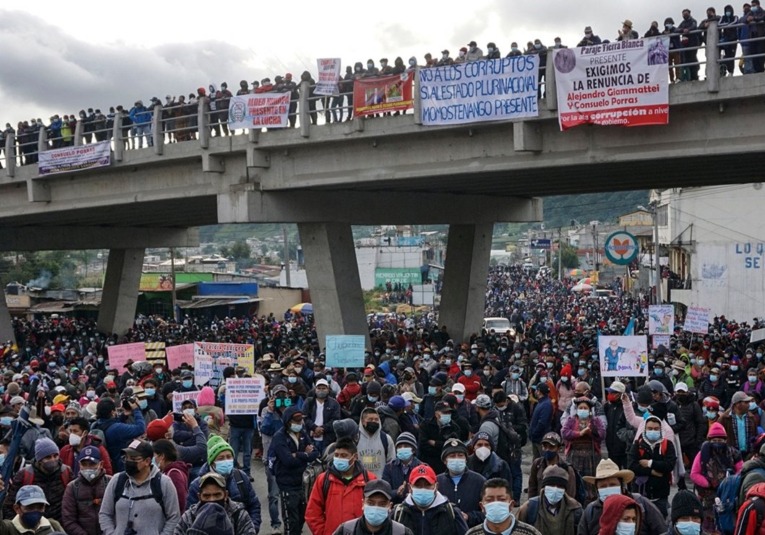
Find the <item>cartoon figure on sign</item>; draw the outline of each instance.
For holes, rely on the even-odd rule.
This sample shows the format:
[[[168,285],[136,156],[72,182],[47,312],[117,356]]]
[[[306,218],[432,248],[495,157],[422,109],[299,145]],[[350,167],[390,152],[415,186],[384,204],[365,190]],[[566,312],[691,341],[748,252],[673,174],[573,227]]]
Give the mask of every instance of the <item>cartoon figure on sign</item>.
[[[609,346],[606,348],[604,353],[607,366],[607,371],[617,371],[617,366],[621,355],[627,351],[627,349],[618,345],[618,341],[616,339],[612,339],[609,343]]]

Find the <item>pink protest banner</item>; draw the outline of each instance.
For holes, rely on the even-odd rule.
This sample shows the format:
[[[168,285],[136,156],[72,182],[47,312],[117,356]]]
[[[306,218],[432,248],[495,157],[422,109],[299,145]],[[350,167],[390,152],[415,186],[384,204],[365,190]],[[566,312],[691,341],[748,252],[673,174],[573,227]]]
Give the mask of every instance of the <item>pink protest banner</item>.
[[[145,345],[142,341],[136,343],[108,346],[109,367],[121,370],[128,361],[132,360],[133,362],[146,361],[146,352]]]
[[[190,344],[186,344],[175,346],[170,346],[165,348],[168,366],[171,370],[180,367],[181,364],[188,364],[193,366],[194,362],[194,343]]]

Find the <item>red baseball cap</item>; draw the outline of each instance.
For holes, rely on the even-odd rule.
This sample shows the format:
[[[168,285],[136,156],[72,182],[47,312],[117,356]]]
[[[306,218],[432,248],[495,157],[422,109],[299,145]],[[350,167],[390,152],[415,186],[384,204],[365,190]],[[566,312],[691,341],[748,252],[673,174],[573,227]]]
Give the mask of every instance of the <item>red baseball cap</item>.
[[[412,486],[420,479],[424,479],[431,485],[436,483],[437,477],[433,469],[429,465],[425,464],[417,465],[410,473],[409,478],[409,482]]]
[[[154,441],[164,438],[167,432],[173,423],[173,418],[172,414],[168,414],[163,418],[154,420],[148,424],[146,431],[146,435],[149,440]]]

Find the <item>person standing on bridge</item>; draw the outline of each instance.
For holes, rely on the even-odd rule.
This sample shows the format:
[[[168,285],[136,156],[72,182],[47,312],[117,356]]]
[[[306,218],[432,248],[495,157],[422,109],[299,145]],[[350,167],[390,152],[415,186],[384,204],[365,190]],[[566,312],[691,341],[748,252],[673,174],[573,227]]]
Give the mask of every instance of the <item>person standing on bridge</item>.
[[[146,137],[146,147],[150,147],[153,146],[153,141],[151,131],[152,111],[146,108],[141,100],[137,100],[129,112],[129,116],[134,126],[135,147],[136,149],[141,148],[142,143],[141,138]]]

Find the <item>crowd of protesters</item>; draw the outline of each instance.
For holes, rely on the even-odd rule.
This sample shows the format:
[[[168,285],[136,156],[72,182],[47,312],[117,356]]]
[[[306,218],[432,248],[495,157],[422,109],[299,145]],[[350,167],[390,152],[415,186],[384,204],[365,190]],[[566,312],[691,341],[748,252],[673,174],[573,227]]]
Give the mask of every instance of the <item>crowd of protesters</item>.
[[[751,331],[764,325],[715,317],[705,335],[691,334],[676,327],[668,345],[649,351],[649,377],[601,377],[598,335],[645,334],[647,297],[617,293],[607,298],[571,292],[574,280],[559,281],[513,266],[490,269],[485,314],[508,317],[512,327],[508,332],[481,331],[464,341],[454,340],[435,315],[370,315],[370,345],[364,369],[328,368],[311,317],[293,314],[206,320],[188,317],[179,322],[140,316],[125,337],[102,335],[92,321],[70,318],[13,320],[18,344],[4,344],[0,369],[0,462],[14,463],[13,479],[1,482],[5,495],[0,533],[212,533],[268,533],[300,534],[305,524],[313,534],[417,534],[544,533],[637,535],[732,533],[740,506],[738,533],[754,533],[765,527],[758,500],[765,498],[765,367],[763,342],[749,343]],[[226,379],[250,375],[245,366],[224,368],[220,385],[198,384],[190,363],[171,370],[161,362],[129,362],[120,370],[109,365],[108,348],[115,344],[144,341],[172,345],[200,341],[253,344],[255,376],[264,378],[267,393],[256,415],[226,415]],[[268,493],[258,497],[251,480],[264,474]],[[172,410],[175,392],[198,394]],[[524,490],[522,460],[532,461]]]
[[[15,130],[9,122],[0,134],[0,153],[5,149],[4,137],[10,134],[16,135],[17,155],[21,165],[37,163],[39,132],[45,129],[50,149],[74,145],[77,122],[82,123],[83,142],[106,141],[112,138],[115,117],[119,116],[122,126],[122,139],[127,149],[153,145],[151,126],[154,109],[159,105],[162,110],[162,138],[167,143],[190,140],[196,137],[199,97],[207,98],[211,130],[217,135],[229,135],[228,112],[230,97],[235,96],[224,81],[219,88],[212,84],[185,95],[167,95],[164,102],[153,96],[147,107],[142,100],[137,100],[132,107],[114,106],[106,114],[98,108],[89,108],[78,113],[51,116],[47,124],[40,118],[18,122]],[[714,7],[707,8],[704,19],[695,19],[689,9],[684,9],[676,24],[673,17],[666,17],[661,26],[657,20],[651,22],[643,37],[669,36],[670,82],[699,80],[698,50],[704,45],[709,24],[716,21],[718,27],[721,76],[733,75],[739,45],[742,49],[738,69],[744,74],[765,72],[765,13],[758,0],[743,3],[742,12],[737,15],[732,5],[726,5],[719,15]],[[308,82],[308,116],[312,125],[318,124],[317,101],[321,102],[325,123],[348,121],[353,118],[353,87],[356,80],[373,77],[400,74],[418,67],[427,68],[503,57],[496,42],[487,42],[485,53],[473,40],[453,54],[446,48],[437,56],[427,52],[421,62],[414,55],[405,63],[402,57],[396,57],[392,63],[386,58],[357,62],[339,77],[336,94],[327,96],[314,95],[316,83],[309,71],[303,71],[298,82],[288,73],[250,82],[241,79],[236,95],[268,93],[290,93],[289,125],[294,128],[297,123],[297,107],[301,89],[300,82]],[[565,47],[560,37],[556,37],[553,46],[548,47],[539,39],[528,41],[525,48],[512,41],[507,57],[527,54],[540,56],[540,85],[544,80],[547,55],[552,50]],[[616,33],[614,42],[641,38],[630,19],[625,19]],[[588,25],[576,46],[591,46],[609,42],[609,38],[602,38]]]

